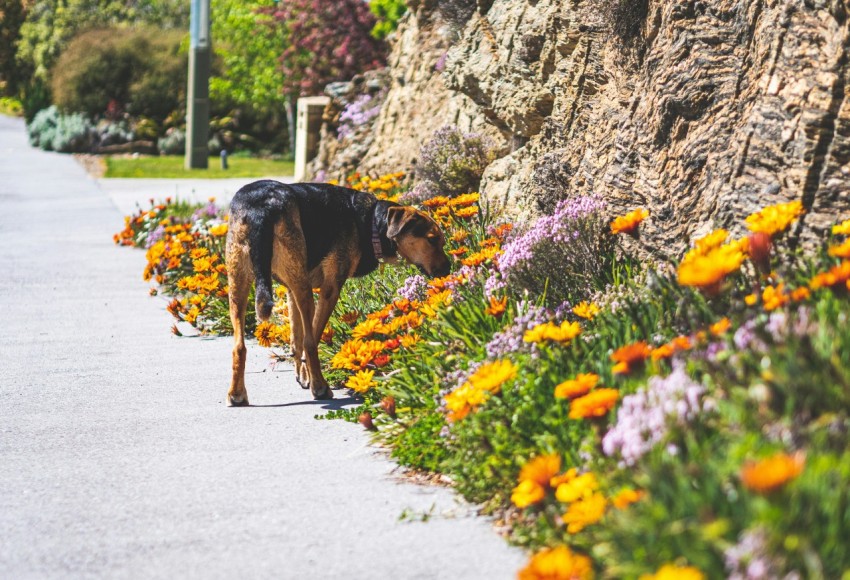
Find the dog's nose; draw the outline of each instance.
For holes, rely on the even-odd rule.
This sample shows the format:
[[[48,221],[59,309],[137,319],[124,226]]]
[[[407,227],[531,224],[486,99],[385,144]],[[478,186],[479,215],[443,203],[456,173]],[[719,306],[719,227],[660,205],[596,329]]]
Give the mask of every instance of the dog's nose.
[[[451,269],[451,264],[447,261],[443,266],[434,272],[435,277],[441,277],[446,276],[450,273]]]

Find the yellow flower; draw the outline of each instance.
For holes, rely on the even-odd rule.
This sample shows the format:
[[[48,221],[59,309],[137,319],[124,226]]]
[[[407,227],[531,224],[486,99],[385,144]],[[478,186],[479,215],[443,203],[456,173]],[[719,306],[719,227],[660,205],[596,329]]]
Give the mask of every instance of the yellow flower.
[[[800,287],[791,292],[791,298],[794,302],[798,302],[806,300],[810,298],[810,290],[806,287]]]
[[[595,476],[592,472],[587,472],[557,486],[556,493],[556,498],[563,503],[569,503],[589,497],[598,490],[598,482]]]
[[[573,399],[585,395],[596,386],[599,380],[599,376],[592,373],[583,373],[578,375],[573,379],[566,380],[555,387],[554,396],[557,398],[566,398]]]
[[[346,382],[346,386],[358,393],[365,393],[368,389],[377,384],[373,379],[374,377],[374,371],[370,370],[362,370],[351,376]]]
[[[805,455],[799,452],[792,455],[778,453],[761,461],[748,463],[741,469],[741,478],[745,487],[759,493],[767,493],[775,490],[794,479],[802,473],[805,461]]]
[[[592,561],[586,556],[575,553],[565,546],[560,546],[550,549],[545,549],[539,552],[532,557],[526,567],[519,571],[518,580],[588,580],[593,578]]]
[[[582,397],[572,400],[570,404],[569,418],[574,419],[597,417],[603,416],[611,410],[619,398],[619,393],[616,389],[606,388],[597,389]]]
[[[845,259],[850,258],[850,238],[847,238],[841,245],[832,246],[828,249],[828,253],[830,256],[837,257]],[[846,223],[850,223],[849,219]]]
[[[200,273],[210,271],[212,267],[213,260],[208,257],[204,257],[194,260],[193,261],[193,267],[195,272]]]
[[[850,278],[850,260],[845,260],[840,264],[832,268],[827,272],[818,274],[812,277],[809,286],[811,290],[817,290],[823,287],[833,287],[841,284],[845,284]]]
[[[450,421],[456,421],[464,418],[476,407],[484,403],[489,397],[489,392],[475,388],[470,382],[465,384],[451,392],[446,397],[446,407],[449,412],[446,418]]]
[[[694,567],[686,566],[676,566],[672,564],[665,564],[654,574],[645,574],[640,576],[639,580],[704,580],[705,576],[700,570]]]
[[[387,334],[387,326],[379,319],[373,318],[365,320],[359,324],[352,330],[352,338],[366,338],[374,334]]]
[[[530,343],[538,343],[548,341],[558,342],[562,344],[568,343],[581,333],[581,325],[577,322],[571,322],[565,321],[559,325],[549,322],[538,325],[524,333],[523,340]]]
[[[798,200],[791,202],[773,205],[752,214],[746,218],[746,223],[749,230],[756,233],[764,233],[772,236],[783,231],[801,215],[804,213],[802,202]]]
[[[363,341],[359,339],[355,339],[345,342],[338,352],[331,358],[331,367],[355,371],[362,370],[367,365],[383,350],[384,346],[383,342],[374,340],[367,341]]]
[[[567,531],[572,534],[578,533],[588,526],[596,523],[604,516],[607,505],[607,501],[601,493],[595,493],[588,497],[574,502],[570,504],[567,511],[561,518],[567,526]]]
[[[213,226],[209,229],[209,234],[216,237],[225,235],[228,231],[228,223],[222,223],[217,225]]]
[[[504,383],[516,377],[519,368],[515,364],[508,360],[498,360],[488,363],[486,363],[480,367],[468,378],[468,382],[476,388],[494,393],[498,393]]]
[[[466,219],[471,218],[478,215],[478,206],[470,206],[468,207],[460,208],[455,210],[455,216],[461,219]]]
[[[423,204],[424,206],[432,209],[441,207],[447,205],[450,201],[448,197],[444,196],[435,196],[424,201]]]
[[[479,193],[468,193],[466,194],[460,195],[452,199],[448,202],[450,206],[455,207],[459,207],[468,206],[478,202],[480,197]]]
[[[418,335],[414,334],[405,334],[407,335],[402,335],[399,339],[402,347],[409,349],[416,345],[421,339]]]
[[[474,267],[493,259],[495,257],[501,253],[501,249],[497,247],[484,248],[480,251],[472,254],[461,260],[461,265]]]
[[[519,481],[529,480],[537,483],[542,486],[548,486],[551,479],[557,475],[561,467],[561,455],[556,453],[538,456],[527,462],[522,468],[518,477]]]
[[[850,235],[850,218],[841,223],[837,224],[832,227],[832,235]]]
[[[260,346],[268,348],[272,346],[275,325],[268,321],[256,325],[255,336]]]
[[[610,225],[612,234],[626,233],[630,234],[634,232],[642,221],[649,216],[649,211],[643,208],[638,208],[624,215],[618,217],[613,220]]]
[[[730,243],[716,248],[704,254],[696,255],[681,262],[678,269],[678,281],[680,285],[696,287],[710,294],[716,294],[720,284],[726,276],[738,270],[743,262],[745,257],[740,244]]]
[[[596,304],[583,301],[574,307],[572,311],[575,315],[588,320],[592,320],[600,311],[600,309]]]
[[[189,253],[192,260],[196,260],[205,257],[209,255],[209,250],[203,247],[199,247],[191,250]]]
[[[758,301],[758,297],[755,293],[751,293],[744,297],[744,301],[746,305],[751,306],[755,305]]]
[[[789,300],[789,296],[784,291],[784,284],[780,283],[776,287],[770,286],[765,287],[762,296],[763,305],[766,311],[770,311],[785,305]]]
[[[520,508],[524,508],[539,502],[545,497],[545,489],[538,482],[531,480],[521,480],[517,486],[513,490],[511,496],[511,500],[513,504]]]

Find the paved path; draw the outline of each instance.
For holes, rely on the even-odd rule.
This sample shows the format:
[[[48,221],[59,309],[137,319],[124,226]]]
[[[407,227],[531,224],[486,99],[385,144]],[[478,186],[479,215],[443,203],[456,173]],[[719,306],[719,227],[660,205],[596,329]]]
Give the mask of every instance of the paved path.
[[[525,557],[501,541],[484,518],[472,517],[448,490],[399,482],[392,474],[393,465],[369,446],[361,427],[339,421],[316,421],[313,415],[352,401],[314,402],[294,382],[291,371],[270,372],[261,348],[249,347],[248,387],[254,408],[232,409],[225,406],[231,340],[171,337],[165,299],[148,297],[142,278],[143,252],[112,245],[111,234],[121,226],[121,213],[99,186],[68,156],[38,152],[26,146],[22,122],[0,116],[0,439],[0,578],[394,578],[511,578]],[[428,522],[398,520],[404,511],[435,514]]]

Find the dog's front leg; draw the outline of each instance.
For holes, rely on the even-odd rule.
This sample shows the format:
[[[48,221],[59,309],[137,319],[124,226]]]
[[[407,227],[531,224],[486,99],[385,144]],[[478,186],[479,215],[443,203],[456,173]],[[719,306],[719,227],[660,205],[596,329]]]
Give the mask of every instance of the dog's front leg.
[[[313,321],[315,306],[311,289],[308,284],[301,287],[292,288],[291,292],[294,298],[300,319],[303,336],[302,346],[303,354],[307,361],[301,365],[307,367],[310,389],[315,399],[328,399],[333,398],[333,394],[322,374],[318,356],[318,337],[313,331]]]

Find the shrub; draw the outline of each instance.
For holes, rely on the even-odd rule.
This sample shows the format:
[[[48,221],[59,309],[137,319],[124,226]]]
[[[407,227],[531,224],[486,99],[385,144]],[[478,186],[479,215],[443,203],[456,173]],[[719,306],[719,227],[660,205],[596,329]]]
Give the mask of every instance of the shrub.
[[[417,183],[406,199],[419,201],[440,195],[451,197],[478,190],[484,170],[496,157],[497,152],[494,142],[479,133],[465,133],[453,126],[444,126],[436,131],[431,139],[421,148],[416,167]]]
[[[612,251],[611,237],[603,234],[600,213],[605,203],[595,198],[583,197],[558,203],[553,215],[541,217],[523,233],[515,236],[504,248],[504,254],[498,259],[498,266],[488,280],[486,286],[491,295],[496,289],[506,288],[510,294],[520,298],[526,291],[535,296],[545,297],[546,303],[556,306],[567,300],[576,300],[586,297],[587,293],[607,280]]]
[[[161,154],[170,155],[177,155],[185,153],[186,139],[185,133],[183,130],[176,128],[171,128],[166,133],[166,135],[159,139],[157,143],[157,147]]]
[[[401,18],[407,11],[407,6],[403,0],[372,0],[369,4],[370,11],[376,16],[377,21],[371,31],[373,37],[383,40],[390,34],[395,31]]]
[[[180,54],[180,44],[184,33],[144,30],[102,29],[86,32],[76,37],[62,54],[55,67],[52,82],[54,101],[61,110],[81,112],[93,117],[108,113],[113,117],[125,112],[162,122],[170,114],[185,107],[187,59],[185,54]]]
[[[94,138],[93,124],[82,114],[61,115],[54,105],[37,113],[32,121],[28,126],[29,141],[33,145],[49,151],[66,152],[85,152],[90,149]]]

